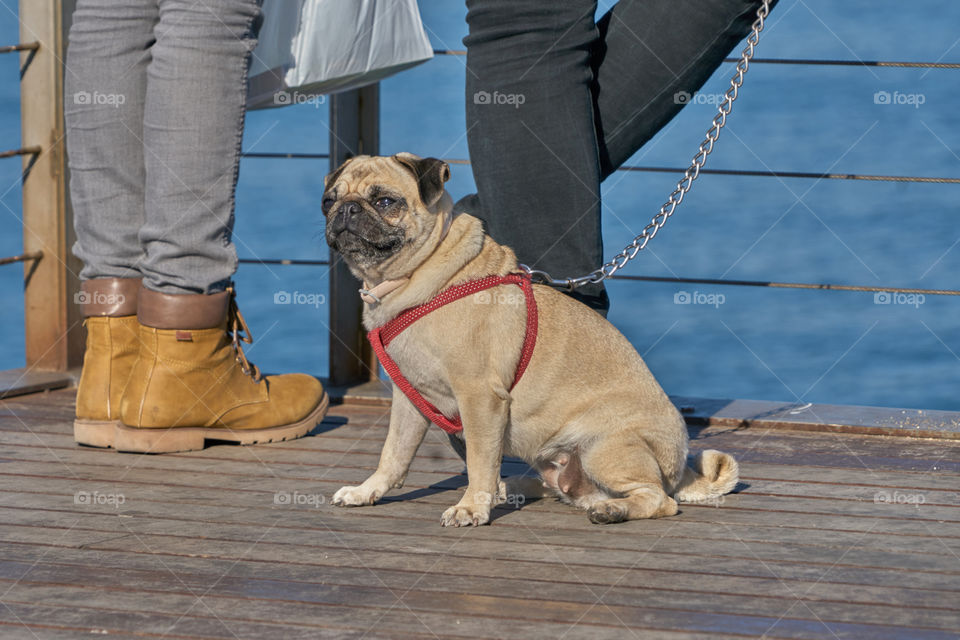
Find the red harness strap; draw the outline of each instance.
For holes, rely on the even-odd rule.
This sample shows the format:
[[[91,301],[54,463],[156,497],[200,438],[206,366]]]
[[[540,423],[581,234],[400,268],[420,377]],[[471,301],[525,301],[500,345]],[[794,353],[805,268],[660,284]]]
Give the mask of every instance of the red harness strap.
[[[504,284],[515,284],[521,287],[525,297],[527,314],[526,329],[521,355],[511,389],[519,382],[533,354],[538,330],[538,313],[530,277],[525,274],[511,274],[504,276],[490,276],[445,289],[427,303],[407,309],[386,324],[368,332],[368,338],[380,362],[395,384],[428,419],[448,433],[455,434],[463,430],[460,415],[448,418],[418,392],[400,370],[396,363],[386,352],[387,345],[414,322],[431,312],[449,303],[481,291]]]

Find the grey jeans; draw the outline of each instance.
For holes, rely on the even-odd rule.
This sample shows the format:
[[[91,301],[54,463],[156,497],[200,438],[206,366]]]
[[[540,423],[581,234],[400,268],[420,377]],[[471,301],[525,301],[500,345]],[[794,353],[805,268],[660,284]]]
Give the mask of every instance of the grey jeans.
[[[469,148],[478,194],[461,199],[456,208],[483,218],[493,239],[513,247],[522,263],[547,271],[555,277],[581,276],[597,268],[603,261],[600,216],[600,184],[684,107],[683,92],[691,94],[700,88],[748,31],[761,3],[757,0],[621,0],[596,23],[597,0],[467,0],[469,32],[467,37],[466,112]],[[610,304],[604,289],[599,285],[579,289],[575,297],[604,313]]]
[[[213,293],[225,289],[236,269],[238,259],[231,239],[245,109],[247,72],[251,52],[255,46],[260,12],[259,0],[79,0],[69,35],[65,74],[65,109],[71,192],[77,238],[74,252],[84,263],[81,279],[143,277],[146,287],[165,293]]]

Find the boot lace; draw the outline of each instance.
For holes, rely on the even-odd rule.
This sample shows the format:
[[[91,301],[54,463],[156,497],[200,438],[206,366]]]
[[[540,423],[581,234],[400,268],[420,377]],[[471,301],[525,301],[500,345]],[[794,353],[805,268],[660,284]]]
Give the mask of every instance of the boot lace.
[[[240,364],[242,373],[250,376],[254,382],[259,382],[262,377],[259,368],[248,360],[240,342],[252,344],[253,340],[250,330],[236,303],[236,296],[235,289],[229,287],[230,297],[227,325],[227,330],[230,335],[236,356],[236,361]]]

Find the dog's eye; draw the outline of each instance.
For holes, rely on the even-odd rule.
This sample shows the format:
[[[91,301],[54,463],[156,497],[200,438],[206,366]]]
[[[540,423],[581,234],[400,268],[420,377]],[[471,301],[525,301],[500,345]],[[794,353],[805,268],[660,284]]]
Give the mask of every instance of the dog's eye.
[[[331,197],[327,197],[322,199],[321,206],[322,212],[325,214],[329,212],[330,208],[332,207],[335,202],[335,199]]]
[[[381,197],[375,201],[374,205],[381,209],[388,207],[396,202],[393,198],[387,197]]]

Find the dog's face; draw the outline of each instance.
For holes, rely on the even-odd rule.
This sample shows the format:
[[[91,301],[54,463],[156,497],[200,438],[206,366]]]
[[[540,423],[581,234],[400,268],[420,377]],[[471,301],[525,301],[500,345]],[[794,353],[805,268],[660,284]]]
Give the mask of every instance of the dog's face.
[[[355,156],[326,177],[321,209],[326,219],[326,240],[329,246],[341,254],[356,276],[369,280],[389,278],[396,272],[409,267],[409,260],[419,253],[438,222],[437,205],[444,193],[444,183],[449,177],[449,165],[435,158],[422,158],[405,152],[389,157]]]

